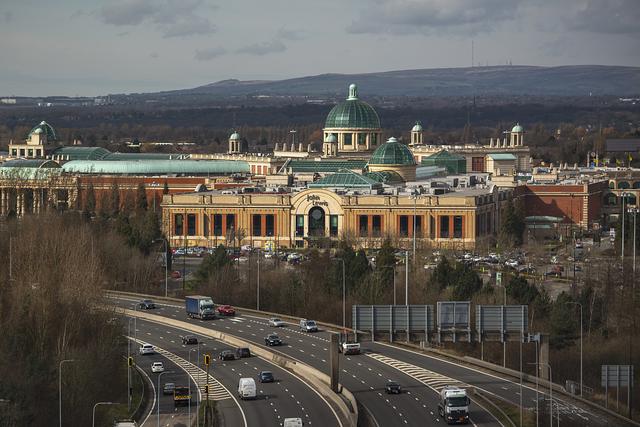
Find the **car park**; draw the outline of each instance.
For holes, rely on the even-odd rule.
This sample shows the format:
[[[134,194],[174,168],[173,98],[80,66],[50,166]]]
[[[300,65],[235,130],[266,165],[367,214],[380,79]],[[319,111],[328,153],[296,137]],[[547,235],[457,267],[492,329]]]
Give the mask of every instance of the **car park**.
[[[196,336],[192,335],[186,335],[181,337],[182,339],[182,343],[185,345],[193,345],[198,344],[198,340]]]
[[[165,383],[163,387],[163,394],[166,395],[173,395],[173,394],[175,387],[175,383],[169,382],[167,383]]]
[[[156,307],[155,303],[150,299],[144,299],[138,303],[138,308],[143,309],[155,309]]]
[[[220,315],[229,316],[234,316],[236,312],[234,308],[232,306],[228,305],[220,305],[217,309],[217,310]]]
[[[140,346],[139,350],[139,354],[142,355],[151,355],[155,354],[155,350],[152,344],[144,344]]]
[[[258,378],[261,383],[270,383],[275,381],[273,374],[271,371],[262,371],[258,373]]]
[[[280,319],[281,318],[275,318],[275,317],[269,319],[269,326],[272,327],[281,327],[285,326],[285,322]]]
[[[223,361],[230,360],[235,360],[235,355],[233,351],[229,350],[223,350],[219,355],[219,359]]]
[[[164,367],[163,362],[153,362],[151,366],[151,369],[153,373],[159,373],[164,371]]]
[[[270,346],[278,346],[282,344],[282,341],[277,334],[270,334],[263,340],[265,341],[265,345]]]
[[[385,386],[385,392],[388,394],[400,394],[402,391],[401,385],[398,383],[394,381],[389,381]]]
[[[251,357],[251,353],[249,348],[243,347],[241,347],[236,349],[236,358],[246,358]]]

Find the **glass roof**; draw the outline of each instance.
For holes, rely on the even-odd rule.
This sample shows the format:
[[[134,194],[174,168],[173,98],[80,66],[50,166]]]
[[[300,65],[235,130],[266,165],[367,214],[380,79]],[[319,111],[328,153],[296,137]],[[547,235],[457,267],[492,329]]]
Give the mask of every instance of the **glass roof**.
[[[349,95],[347,100],[335,106],[328,114],[325,124],[325,128],[348,128],[381,129],[380,120],[375,110],[367,103],[358,99],[357,94],[357,88],[355,84],[351,84],[349,88]]]
[[[41,122],[41,123],[36,126],[32,128],[28,135],[28,137],[39,129],[46,134],[48,140],[53,141],[57,140],[57,137],[55,131],[51,125],[44,121]]]
[[[250,169],[247,161],[215,160],[125,160],[119,161],[97,160],[76,160],[65,163],[61,168],[66,172],[94,174],[117,174],[140,175],[165,175],[169,174],[182,175],[208,175],[238,173],[249,173]]]
[[[287,164],[287,169],[290,169],[294,172],[336,172],[342,169],[357,170],[363,170],[366,165],[366,161],[362,160],[323,160],[319,161],[311,160],[292,160]]]
[[[333,174],[325,177],[315,182],[308,185],[309,188],[324,188],[328,187],[333,188],[378,188],[382,185],[380,183],[368,177],[354,172],[350,170],[343,169]]]

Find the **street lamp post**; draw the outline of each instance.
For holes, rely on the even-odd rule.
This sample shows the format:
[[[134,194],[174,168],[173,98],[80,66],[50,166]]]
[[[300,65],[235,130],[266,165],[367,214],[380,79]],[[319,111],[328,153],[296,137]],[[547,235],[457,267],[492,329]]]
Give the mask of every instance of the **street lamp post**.
[[[342,312],[343,322],[343,333],[346,333],[346,277],[345,262],[343,258],[335,258],[336,260],[340,260],[342,263],[343,271],[342,296],[343,301],[342,302],[342,308],[343,314]]]
[[[98,402],[93,406],[92,417],[92,426],[95,427],[95,413],[97,406],[102,405],[114,405],[118,403],[112,402]]]
[[[583,397],[583,307],[581,303],[569,301],[565,303],[567,304],[576,305],[580,307],[580,396]]]
[[[260,312],[260,255],[260,250],[258,247],[257,252],[258,256],[257,265],[257,295],[256,310]]]
[[[189,426],[191,426],[191,379],[187,371],[187,376],[189,391],[188,412]],[[197,351],[197,360],[199,360],[199,340],[198,343],[198,348],[196,349],[190,349],[188,353],[188,359],[189,365],[191,364],[190,360],[190,356],[192,351]],[[199,406],[198,408],[198,413],[199,411]]]
[[[405,305],[408,306],[409,299],[408,294],[408,281],[409,273],[408,256],[409,252],[407,250],[405,253]]]
[[[61,377],[62,369],[62,365],[65,363],[69,362],[73,362],[76,360],[72,359],[65,359],[60,361],[59,366],[59,427],[62,427],[62,375]]]
[[[165,257],[165,299],[168,295],[168,247],[167,240],[165,239],[156,239],[152,242],[155,242],[162,241],[164,245]]]
[[[412,197],[414,201],[413,224],[413,256],[414,266],[417,262],[416,257],[416,213],[418,194],[417,189],[414,193],[413,197]]]
[[[160,379],[164,374],[169,373],[173,373],[170,371],[163,371],[165,372],[161,372],[158,376],[158,386],[157,390],[158,390],[157,410],[157,427],[160,427],[160,418],[159,420],[160,412]]]

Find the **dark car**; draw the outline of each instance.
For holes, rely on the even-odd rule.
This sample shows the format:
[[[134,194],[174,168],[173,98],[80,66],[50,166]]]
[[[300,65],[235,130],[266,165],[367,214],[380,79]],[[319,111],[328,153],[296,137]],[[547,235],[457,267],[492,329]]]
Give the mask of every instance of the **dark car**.
[[[396,382],[390,381],[385,385],[385,390],[387,394],[400,394],[402,390],[400,384]]]
[[[277,334],[271,334],[264,338],[265,342],[265,345],[270,346],[278,346],[282,344],[282,341]]]
[[[251,357],[251,353],[249,348],[237,348],[236,351],[236,357],[239,358],[244,358]]]
[[[235,360],[235,356],[232,350],[223,350],[219,355],[219,359],[224,361],[227,360]]]
[[[267,383],[274,382],[275,380],[273,375],[272,372],[268,371],[262,371],[258,374],[258,378],[261,383]]]
[[[144,299],[138,303],[138,307],[141,309],[155,309],[156,307],[155,303],[152,300],[148,299]]]
[[[182,336],[182,343],[185,345],[193,345],[198,344],[198,340],[196,336],[192,335],[184,335],[186,336]]]

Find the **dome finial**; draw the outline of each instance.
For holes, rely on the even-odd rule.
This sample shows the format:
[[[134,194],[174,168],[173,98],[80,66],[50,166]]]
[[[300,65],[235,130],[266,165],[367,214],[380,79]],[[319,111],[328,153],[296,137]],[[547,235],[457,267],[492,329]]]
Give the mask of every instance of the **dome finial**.
[[[357,92],[357,85],[353,83],[349,85],[349,95],[347,99],[348,100],[356,100],[358,99]]]

